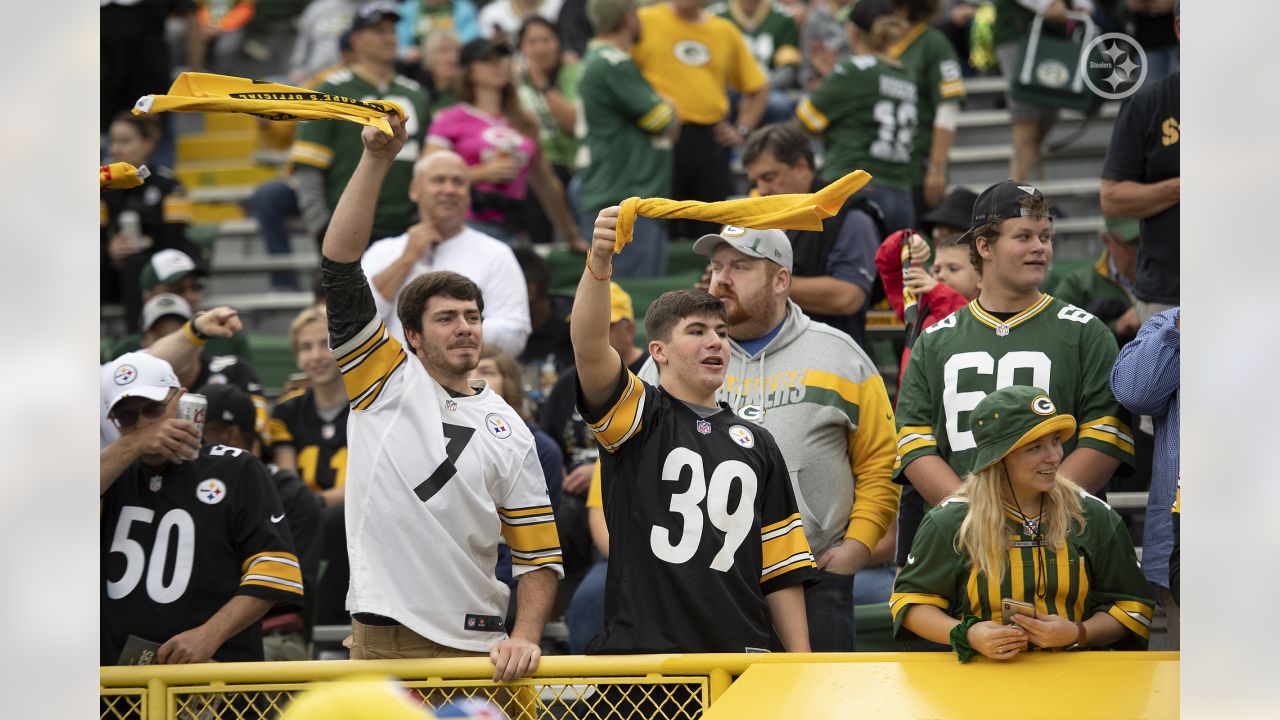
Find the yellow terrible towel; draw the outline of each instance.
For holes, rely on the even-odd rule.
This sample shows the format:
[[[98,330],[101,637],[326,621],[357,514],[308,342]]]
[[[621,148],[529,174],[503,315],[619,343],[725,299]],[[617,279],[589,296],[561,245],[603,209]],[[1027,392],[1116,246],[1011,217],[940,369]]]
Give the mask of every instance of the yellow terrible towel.
[[[631,241],[636,216],[696,220],[756,229],[821,230],[822,220],[835,216],[849,197],[864,186],[873,178],[863,170],[856,170],[812,194],[789,194],[706,203],[695,201],[677,201],[660,198],[628,198],[621,203],[616,231],[615,254]]]
[[[100,190],[111,189],[126,189],[140,186],[151,173],[145,165],[137,168],[123,161],[100,166]]]
[[[374,126],[388,135],[392,134],[385,117],[394,112],[403,120],[405,112],[397,103],[381,100],[362,101],[291,86],[217,74],[183,72],[174,82],[167,95],[147,95],[139,98],[131,112],[135,115],[173,111],[190,112],[239,112],[274,120],[336,119]]]

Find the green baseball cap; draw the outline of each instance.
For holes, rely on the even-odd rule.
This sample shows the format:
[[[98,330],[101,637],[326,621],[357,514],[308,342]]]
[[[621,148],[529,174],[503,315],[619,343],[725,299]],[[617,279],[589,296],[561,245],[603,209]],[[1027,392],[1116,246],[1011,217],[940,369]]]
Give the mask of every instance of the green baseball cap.
[[[1001,460],[1011,452],[1055,431],[1064,443],[1076,432],[1076,422],[1071,415],[1058,413],[1056,406],[1045,390],[1031,386],[1010,386],[993,392],[980,401],[970,414],[970,426],[977,448],[973,471],[980,471]]]

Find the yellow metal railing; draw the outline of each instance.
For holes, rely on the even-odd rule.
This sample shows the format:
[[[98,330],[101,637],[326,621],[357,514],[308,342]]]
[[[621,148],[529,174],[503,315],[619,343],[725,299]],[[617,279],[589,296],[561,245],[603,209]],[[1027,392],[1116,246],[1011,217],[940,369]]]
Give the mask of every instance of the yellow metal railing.
[[[294,696],[317,683],[370,673],[397,678],[430,706],[464,698],[486,699],[497,705],[513,720],[560,718],[583,720],[697,720],[753,665],[818,665],[871,663],[886,667],[919,666],[921,671],[951,675],[977,675],[973,664],[962,666],[946,653],[814,653],[810,654],[724,654],[608,656],[555,656],[542,658],[537,674],[512,683],[492,683],[492,666],[487,658],[424,660],[384,660],[242,663],[100,668],[100,717],[104,720],[162,720],[221,718],[264,720],[278,717]],[[1107,666],[1119,671],[1135,663],[1142,667],[1173,663],[1173,677],[1156,684],[1176,694],[1176,653],[1113,653],[1099,652],[1037,657],[1018,670],[1014,662],[999,669],[1034,683],[1067,673],[1103,672]],[[917,689],[909,686],[884,690],[909,694]]]

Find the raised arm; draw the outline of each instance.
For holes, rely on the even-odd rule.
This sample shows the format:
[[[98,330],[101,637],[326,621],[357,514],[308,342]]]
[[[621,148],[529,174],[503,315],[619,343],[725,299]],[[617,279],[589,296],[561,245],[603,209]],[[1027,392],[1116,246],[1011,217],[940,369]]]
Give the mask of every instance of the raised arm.
[[[334,211],[324,238],[322,249],[323,256],[335,262],[352,263],[359,261],[369,242],[378,197],[385,177],[394,159],[407,140],[407,133],[394,113],[387,118],[394,135],[389,137],[374,127],[365,127],[362,132],[364,151],[357,167],[340,198]]]
[[[214,337],[231,337],[242,329],[242,324],[235,309],[227,307],[219,307],[207,312],[200,313],[178,330],[155,341],[148,350],[150,354],[168,362],[173,368],[182,368],[195,360],[208,340]]]
[[[623,366],[620,357],[609,342],[610,293],[608,280],[612,272],[611,260],[614,250],[619,207],[613,206],[601,211],[596,221],[591,246],[575,298],[570,323],[571,337],[581,392],[590,409],[597,409],[607,402],[612,391],[617,387]]]

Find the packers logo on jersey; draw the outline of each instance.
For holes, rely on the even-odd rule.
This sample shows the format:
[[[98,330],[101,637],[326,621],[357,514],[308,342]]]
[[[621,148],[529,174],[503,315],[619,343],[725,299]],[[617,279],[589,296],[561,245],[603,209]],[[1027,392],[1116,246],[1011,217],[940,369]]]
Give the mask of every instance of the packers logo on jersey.
[[[220,503],[226,496],[226,487],[223,482],[215,478],[210,478],[200,483],[196,490],[196,497],[202,502],[211,505]]]
[[[693,67],[700,67],[707,64],[710,60],[711,56],[710,52],[706,45],[693,40],[685,40],[674,44],[673,51],[674,55],[680,62]]]
[[[1031,402],[1031,409],[1037,414],[1043,416],[1049,416],[1056,413],[1056,408],[1050,397],[1043,395],[1039,395]]]

